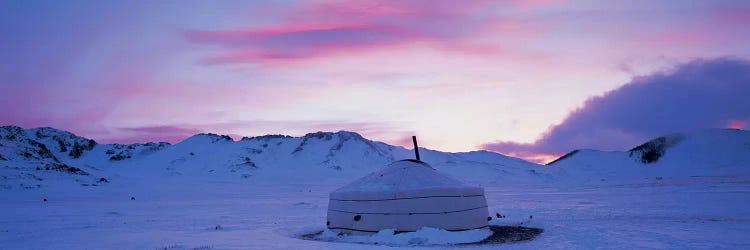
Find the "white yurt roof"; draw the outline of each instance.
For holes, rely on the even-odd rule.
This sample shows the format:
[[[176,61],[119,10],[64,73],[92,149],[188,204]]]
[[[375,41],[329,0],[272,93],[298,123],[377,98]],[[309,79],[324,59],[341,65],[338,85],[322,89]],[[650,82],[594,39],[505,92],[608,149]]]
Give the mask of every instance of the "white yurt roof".
[[[467,185],[460,181],[444,175],[440,173],[426,163],[416,160],[400,160],[392,163],[380,171],[371,174],[355,181],[331,193],[330,198],[336,200],[376,200],[444,196],[448,197],[453,196],[480,196],[484,194],[483,188]]]

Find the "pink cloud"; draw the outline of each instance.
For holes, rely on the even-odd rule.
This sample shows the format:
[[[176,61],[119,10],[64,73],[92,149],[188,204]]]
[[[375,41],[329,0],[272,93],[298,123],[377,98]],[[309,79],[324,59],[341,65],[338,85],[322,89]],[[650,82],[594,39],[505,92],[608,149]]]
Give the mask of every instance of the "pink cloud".
[[[229,135],[236,140],[246,136],[249,137],[270,134],[282,134],[294,136],[301,136],[311,132],[321,131],[332,132],[343,130],[358,133],[368,139],[380,141],[399,146],[410,147],[411,143],[411,136],[416,133],[401,129],[393,125],[382,122],[370,122],[323,120],[294,120],[278,121],[256,120],[247,120],[245,121],[237,121],[191,124],[178,124],[155,126],[134,127],[118,128],[112,133],[93,138],[104,143],[140,143],[156,141],[163,141],[173,143],[177,143],[195,134],[206,132]]]
[[[399,16],[406,17],[415,15],[419,12],[417,9],[407,6],[402,3],[387,3],[375,1],[344,2],[340,1],[324,1],[320,2],[315,2],[302,6],[297,10],[298,14],[307,14],[306,16],[298,15],[291,18],[292,20],[303,21],[312,19],[321,20],[325,20],[342,16],[349,18],[355,18],[360,20],[386,16]]]
[[[534,6],[554,3],[558,1],[509,1],[505,2],[483,1],[462,2],[452,1],[355,1],[351,2],[325,1],[300,5],[288,11],[289,17],[282,23],[276,26],[218,31],[190,31],[185,34],[186,38],[193,43],[216,46],[223,49],[216,54],[209,56],[204,62],[211,64],[244,63],[265,63],[296,62],[347,54],[358,53],[375,49],[400,47],[409,44],[435,48],[458,53],[470,52],[474,55],[486,55],[488,51],[498,54],[491,46],[467,43],[463,40],[488,32],[503,32],[508,37],[525,37],[539,30],[526,31],[523,23],[506,18],[480,14],[498,7],[510,8],[530,4]]]
[[[67,86],[34,84],[5,86],[0,96],[0,123],[25,127],[53,127],[66,130],[104,142],[120,142],[125,143],[155,141],[177,142],[203,129],[198,129],[194,126],[173,126],[168,124],[197,123],[228,119],[228,114],[243,110],[261,109],[281,103],[290,104],[318,97],[310,94],[308,89],[285,85],[269,86],[242,84],[198,84],[190,82],[163,82],[150,79],[141,74],[134,74],[124,78],[103,81],[98,85],[85,88]],[[117,126],[143,126],[130,129],[118,129]],[[326,90],[326,86],[320,86],[319,90]]]
[[[746,27],[747,24],[750,23],[750,8],[732,8],[728,9],[715,13],[712,17],[712,19],[719,23],[722,23],[726,25],[732,25],[740,27]]]
[[[740,120],[730,120],[727,126],[728,128],[737,129],[744,129],[746,126],[746,121]]]
[[[295,136],[301,136],[307,133],[318,131],[338,131],[342,130],[356,132],[369,139],[382,141],[396,145],[400,145],[403,138],[414,135],[413,131],[402,129],[392,124],[385,122],[370,122],[338,120],[284,120],[280,121],[266,120],[246,120],[242,121],[236,121],[216,123],[198,124],[192,126],[209,129],[207,131],[225,134],[236,134],[244,136],[255,136],[269,134],[283,134]]]
[[[422,39],[424,35],[414,31],[385,26],[363,25],[345,25],[337,26],[320,25],[316,26],[278,27],[268,29],[233,30],[229,31],[199,31],[187,33],[188,39],[194,42],[215,45],[229,49],[230,51],[210,58],[205,62],[218,64],[254,61],[269,62],[277,61],[300,60],[334,54],[344,51],[359,50],[398,44],[407,41],[414,41]]]
[[[687,21],[679,26],[668,29],[670,30],[647,33],[642,37],[645,41],[659,44],[663,44],[668,47],[672,47],[676,44],[681,45],[705,46],[713,50],[716,44],[729,44],[735,41],[741,41],[745,38],[750,38],[747,32],[737,32],[738,29],[744,29],[747,24],[750,23],[750,8],[732,8],[724,9],[714,10],[702,16],[699,16]]]
[[[570,2],[570,0],[509,0],[508,3],[518,7],[535,8],[565,3]]]
[[[88,101],[99,101],[105,99],[92,94],[92,90],[82,90],[75,94],[70,94],[70,89],[56,85],[36,84],[7,84],[0,93],[0,122],[4,125],[15,125],[23,127],[48,127],[65,128],[72,132],[79,134],[96,130],[91,125],[106,116],[111,106],[108,102],[100,105],[89,105]]]
[[[171,126],[152,126],[150,127],[120,128],[118,129],[118,133],[112,137],[99,140],[103,143],[123,143],[128,144],[133,143],[162,142],[177,143],[185,139],[202,131],[198,129],[186,128]]]

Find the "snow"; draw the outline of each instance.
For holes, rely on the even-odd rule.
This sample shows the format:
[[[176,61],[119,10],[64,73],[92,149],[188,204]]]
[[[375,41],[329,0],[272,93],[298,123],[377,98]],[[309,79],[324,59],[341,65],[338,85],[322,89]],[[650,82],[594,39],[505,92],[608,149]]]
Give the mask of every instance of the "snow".
[[[75,159],[51,145],[49,149],[59,162],[85,170],[89,176],[59,171],[35,170],[35,166],[54,162],[50,157],[23,157],[24,150],[38,149],[25,139],[36,140],[35,134],[24,132],[15,139],[6,138],[14,129],[0,129],[0,155],[5,158],[0,164],[0,249],[195,249],[385,249],[382,245],[306,240],[301,236],[324,231],[329,193],[395,160],[412,157],[410,150],[368,140],[349,133],[318,133],[303,137],[259,137],[238,141],[214,140],[221,137],[203,135],[175,145],[133,146],[131,158],[113,162],[106,152],[116,145],[98,144]],[[484,188],[490,214],[499,213],[506,217],[490,220],[493,225],[524,226],[545,229],[535,240],[497,245],[478,245],[460,246],[469,249],[587,249],[596,248],[619,249],[662,248],[687,249],[746,249],[750,247],[750,178],[750,140],[746,131],[724,130],[707,130],[682,134],[686,137],[668,149],[656,163],[643,164],[626,152],[605,152],[584,150],[551,166],[541,166],[489,152],[454,153],[420,150],[423,159],[440,172]],[[375,242],[412,249],[457,248],[451,244],[480,237],[470,232],[464,235],[431,228],[410,234],[392,234],[385,232],[369,237],[345,239],[364,243]],[[110,183],[96,183],[100,177],[108,179]],[[81,138],[65,137],[71,143]]]
[[[217,249],[381,249],[373,245],[350,246],[344,243],[302,240],[302,235],[324,230],[328,193],[344,183],[321,183],[312,181],[295,185],[267,185],[234,181],[197,183],[179,180],[167,180],[159,183],[112,183],[108,186],[80,188],[76,191],[36,189],[3,193],[3,202],[0,206],[0,241],[6,249],[98,249],[116,247],[135,249],[151,249],[175,245],[190,248],[207,246]],[[562,187],[550,186],[508,186],[486,187],[490,214],[497,212],[507,217],[491,221],[499,225],[521,225],[546,229],[534,241],[506,244],[501,247],[511,249],[531,249],[548,248],[559,249],[604,248],[626,249],[641,248],[691,248],[746,249],[750,242],[746,234],[750,227],[750,179],[717,179],[697,178],[691,182],[662,180],[644,184]],[[472,249],[494,249],[498,246],[465,246]],[[45,204],[41,198],[50,199]]]
[[[454,232],[433,228],[426,227],[414,232],[400,233],[397,235],[393,229],[386,229],[372,235],[363,235],[345,236],[329,230],[324,230],[321,235],[314,237],[317,240],[339,242],[369,244],[393,246],[437,245],[453,245],[457,244],[478,242],[492,235],[492,231],[488,229],[480,229]]]
[[[564,171],[569,177],[564,179],[575,182],[585,182],[592,183],[606,181],[634,182],[639,180],[659,178],[666,179],[690,179],[698,177],[717,177],[750,176],[750,132],[741,130],[727,129],[705,129],[686,133],[675,134],[665,137],[668,141],[675,141],[675,138],[681,138],[677,142],[666,148],[664,153],[657,161],[647,164],[641,163],[640,152],[606,152],[594,150],[580,150],[576,153],[550,165]]]
[[[386,199],[416,197],[421,197],[435,195],[449,195],[458,196],[483,195],[482,188],[473,187],[465,184],[453,178],[443,175],[425,163],[419,163],[406,160],[402,160],[390,164],[379,171],[370,174],[366,176],[340,188],[331,194],[331,198],[342,199]]]

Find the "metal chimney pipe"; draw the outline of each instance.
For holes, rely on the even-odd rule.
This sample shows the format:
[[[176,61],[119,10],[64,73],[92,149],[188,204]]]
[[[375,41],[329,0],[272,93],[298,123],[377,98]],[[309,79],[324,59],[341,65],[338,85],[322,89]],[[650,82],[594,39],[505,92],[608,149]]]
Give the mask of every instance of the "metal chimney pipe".
[[[416,160],[420,160],[420,158],[419,154],[417,141],[416,136],[412,136],[414,146],[415,156],[416,156]]]

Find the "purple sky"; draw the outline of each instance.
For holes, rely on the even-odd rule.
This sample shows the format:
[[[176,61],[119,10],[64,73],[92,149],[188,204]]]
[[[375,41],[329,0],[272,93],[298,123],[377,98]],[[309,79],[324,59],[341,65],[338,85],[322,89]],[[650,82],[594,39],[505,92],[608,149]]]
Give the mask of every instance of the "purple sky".
[[[541,161],[577,148],[625,150],[644,140],[665,133],[708,127],[750,127],[748,60],[750,56],[750,4],[746,1],[578,1],[550,0],[467,1],[181,1],[0,1],[0,123],[27,127],[52,126],[105,142],[139,142],[157,140],[176,142],[200,131],[245,136],[272,134],[300,135],[312,131],[352,130],[372,139],[408,146],[409,136],[416,133],[425,147],[451,151],[486,149]]]

